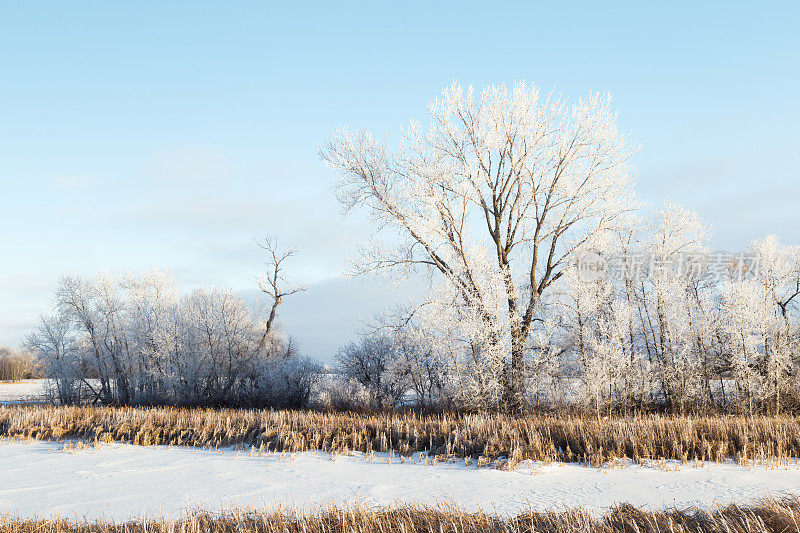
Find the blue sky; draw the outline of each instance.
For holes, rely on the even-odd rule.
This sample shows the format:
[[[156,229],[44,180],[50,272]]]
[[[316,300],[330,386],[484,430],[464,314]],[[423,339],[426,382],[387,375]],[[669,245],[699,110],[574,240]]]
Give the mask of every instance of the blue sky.
[[[326,5],[249,2],[0,2],[0,344],[17,344],[50,304],[49,295],[60,274],[169,268],[186,286],[213,284],[248,291],[261,268],[261,255],[252,238],[272,234],[301,247],[295,275],[311,285],[311,291],[284,305],[282,321],[309,355],[325,359],[352,334],[360,315],[367,317],[384,305],[387,293],[374,282],[345,281],[338,276],[348,251],[370,231],[360,218],[342,220],[330,190],[334,176],[315,154],[337,124],[369,128],[380,135],[394,135],[409,118],[424,118],[426,104],[453,80],[478,86],[524,79],[576,99],[591,90],[611,92],[620,111],[620,123],[642,147],[636,159],[641,196],[655,206],[669,199],[697,210],[713,226],[715,247],[734,250],[767,233],[776,233],[787,243],[800,243],[800,97],[800,3],[667,3],[470,3],[330,3]]]

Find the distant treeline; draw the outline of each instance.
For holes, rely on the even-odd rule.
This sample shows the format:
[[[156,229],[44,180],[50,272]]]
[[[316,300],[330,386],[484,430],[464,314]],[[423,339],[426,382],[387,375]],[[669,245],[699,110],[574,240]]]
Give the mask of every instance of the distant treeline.
[[[0,347],[0,381],[14,381],[36,377],[37,373],[37,369],[32,355],[26,351],[22,350],[18,350],[8,347]]]

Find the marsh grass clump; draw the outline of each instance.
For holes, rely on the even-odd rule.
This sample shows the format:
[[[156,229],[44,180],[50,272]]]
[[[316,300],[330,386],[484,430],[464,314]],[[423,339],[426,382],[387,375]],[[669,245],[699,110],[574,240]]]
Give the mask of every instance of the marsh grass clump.
[[[117,523],[103,521],[77,522],[64,519],[38,519],[28,520],[11,517],[0,517],[0,533],[172,533],[176,532],[321,533],[337,532],[370,533],[414,532],[423,533],[486,533],[560,532],[577,533],[655,532],[695,533],[712,532],[799,532],[800,502],[796,496],[780,500],[765,500],[749,506],[730,506],[711,511],[697,509],[646,511],[627,504],[618,505],[600,517],[584,509],[543,512],[526,511],[512,517],[502,517],[481,512],[466,512],[451,506],[405,506],[383,509],[360,507],[319,509],[305,514],[280,509],[271,511],[237,510],[215,513],[192,511],[179,520],[149,519]]]
[[[318,450],[334,453],[361,452],[365,453],[392,452],[402,456],[425,451],[430,457],[475,459],[479,465],[501,460],[511,465],[527,460],[547,462],[562,461],[601,465],[619,459],[638,461],[667,460],[720,462],[731,458],[741,462],[786,460],[800,457],[800,420],[790,415],[749,417],[732,415],[698,416],[643,415],[630,417],[607,417],[532,415],[515,417],[495,414],[447,414],[427,415],[411,412],[370,413],[269,410],[258,410],[27,405],[23,406],[0,406],[0,437],[49,440],[76,439],[98,443],[119,442],[141,445],[174,445],[200,447],[239,446],[274,452],[298,452]]]

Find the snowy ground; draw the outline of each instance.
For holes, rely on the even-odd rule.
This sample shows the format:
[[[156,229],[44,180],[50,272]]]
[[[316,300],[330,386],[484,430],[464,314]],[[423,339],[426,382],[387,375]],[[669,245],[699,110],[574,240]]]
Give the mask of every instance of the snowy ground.
[[[583,505],[598,512],[619,501],[654,507],[666,505],[710,507],[731,502],[744,502],[770,494],[775,496],[800,489],[800,464],[772,468],[709,464],[700,467],[668,463],[668,468],[633,466],[609,469],[588,468],[573,464],[526,465],[513,472],[467,466],[462,463],[427,465],[415,461],[402,463],[383,454],[369,460],[362,455],[332,457],[319,451],[283,456],[275,454],[260,456],[230,449],[210,451],[178,447],[149,447],[115,444],[74,449],[74,444],[0,441],[0,514],[10,512],[26,517],[56,515],[72,518],[103,518],[119,520],[141,516],[177,516],[188,507],[216,510],[229,507],[285,507],[305,509],[320,505],[356,502],[371,505],[449,502],[465,508],[508,514],[525,508],[550,509]]]
[[[0,404],[27,403],[33,402],[33,403],[45,401],[47,397],[48,386],[49,380],[43,379],[29,379],[12,382],[0,381]]]

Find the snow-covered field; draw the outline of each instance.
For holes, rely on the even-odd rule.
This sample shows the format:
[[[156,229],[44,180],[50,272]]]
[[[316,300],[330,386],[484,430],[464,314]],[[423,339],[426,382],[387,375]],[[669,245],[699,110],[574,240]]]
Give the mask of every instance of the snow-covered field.
[[[525,465],[512,472],[452,463],[430,465],[379,455],[370,460],[362,455],[332,457],[319,451],[288,455],[255,455],[230,449],[209,451],[177,447],[149,447],[115,444],[75,449],[74,445],[36,441],[26,442],[4,440],[0,445],[0,513],[14,513],[24,517],[58,515],[73,518],[103,518],[119,520],[140,516],[177,516],[188,507],[216,510],[228,507],[285,507],[305,509],[320,505],[354,502],[370,505],[388,505],[396,503],[454,503],[468,510],[482,509],[507,515],[530,506],[538,510],[582,506],[599,511],[619,501],[655,507],[666,505],[711,507],[731,502],[746,502],[758,497],[796,491],[800,486],[800,464],[771,468],[738,466],[733,463],[697,465],[668,463],[667,468],[635,466],[607,469],[588,468],[574,464]]]
[[[30,379],[11,382],[0,382],[0,404],[21,403],[40,402],[46,400],[49,380],[43,379]]]
[[[370,458],[360,454],[335,457],[322,452],[259,455],[235,449],[203,450],[180,447],[145,447],[115,443],[96,447],[74,443],[24,442],[0,439],[0,514],[10,513],[25,517],[58,515],[70,518],[102,518],[121,520],[143,516],[179,516],[186,508],[219,509],[233,507],[273,508],[279,506],[302,509],[333,504],[390,505],[404,503],[453,503],[464,509],[510,514],[529,508],[544,510],[581,506],[599,512],[620,501],[656,508],[667,506],[689,506],[712,507],[733,502],[748,502],[763,496],[800,492],[800,463],[770,467],[760,466],[742,467],[733,463],[694,465],[669,462],[648,467],[637,465],[600,469],[571,464],[538,465],[526,463],[511,472],[467,465],[463,462],[428,464],[417,455],[411,461],[380,454]],[[47,380],[29,380],[0,384],[0,404],[43,401],[47,390]]]

